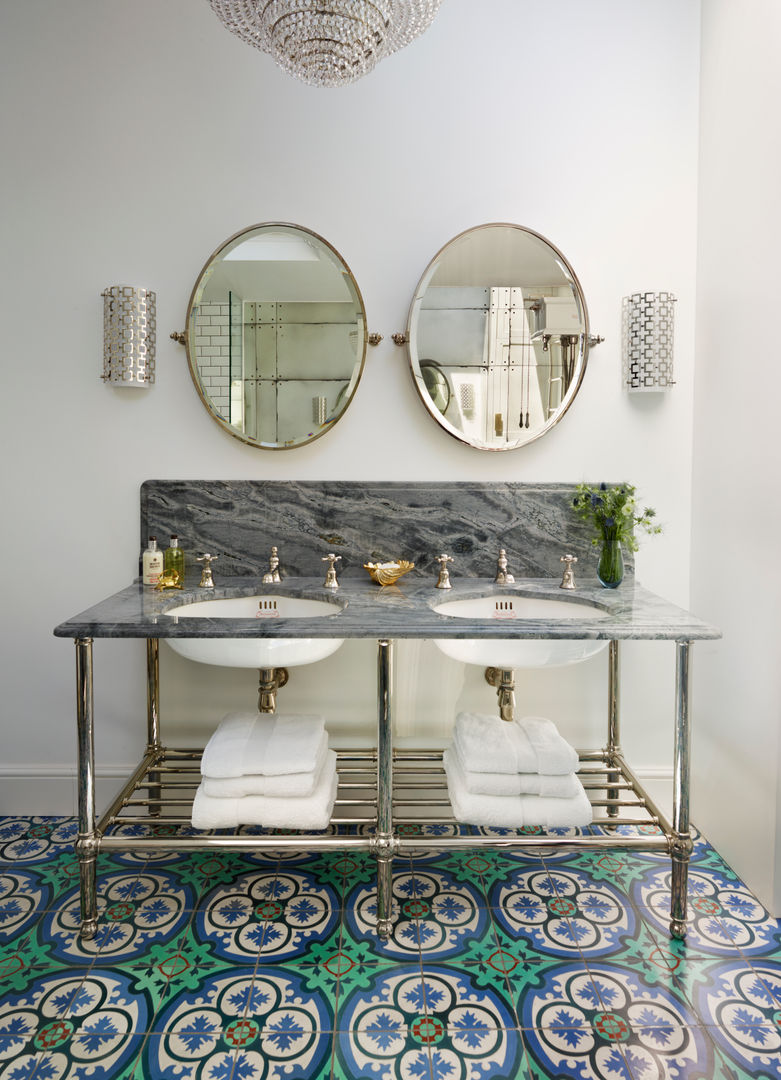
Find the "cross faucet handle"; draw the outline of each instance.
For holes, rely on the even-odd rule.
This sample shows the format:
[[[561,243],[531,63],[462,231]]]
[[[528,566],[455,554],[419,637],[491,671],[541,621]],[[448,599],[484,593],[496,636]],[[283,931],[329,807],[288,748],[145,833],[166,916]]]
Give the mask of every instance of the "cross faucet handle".
[[[561,555],[560,561],[565,564],[562,580],[560,585],[560,589],[575,590],[574,566],[578,561],[577,557],[570,554]]]
[[[436,557],[435,561],[439,563],[440,568],[437,582],[435,587],[439,589],[448,589],[452,588],[448,571],[447,564],[454,562],[453,557],[443,553]]]
[[[326,588],[335,589],[340,586],[337,579],[335,563],[341,560],[342,557],[330,552],[328,555],[321,558],[321,561],[328,562],[328,566],[324,586]]]
[[[201,578],[199,583],[199,587],[204,588],[214,588],[211,563],[217,560],[218,556],[205,553],[202,556],[196,557],[196,561],[203,563]]]
[[[508,562],[505,549],[500,549],[497,561],[497,573],[495,579],[495,583],[500,584],[511,584],[515,582],[514,576],[508,570]]]

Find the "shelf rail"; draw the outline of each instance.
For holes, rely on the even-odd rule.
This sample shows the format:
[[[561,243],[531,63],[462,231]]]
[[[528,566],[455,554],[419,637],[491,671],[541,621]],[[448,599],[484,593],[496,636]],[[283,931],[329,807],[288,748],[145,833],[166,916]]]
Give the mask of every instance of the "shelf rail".
[[[182,851],[219,849],[283,851],[300,847],[305,836],[307,849],[373,848],[378,816],[377,750],[352,748],[337,751],[338,792],[329,829],[321,833],[281,830],[246,831],[246,826],[228,831],[191,832],[191,806],[200,779],[200,749],[160,747],[148,750],[134,772],[97,824],[100,849],[147,850],[159,847]],[[394,749],[392,756],[392,821],[397,853],[427,847],[434,849],[489,847],[646,847],[669,851],[670,824],[621,756],[604,750],[581,751],[578,775],[595,811],[590,828],[548,831],[537,826],[504,831],[460,824],[455,819],[449,799],[441,749]],[[134,836],[128,826],[148,825],[148,832]]]

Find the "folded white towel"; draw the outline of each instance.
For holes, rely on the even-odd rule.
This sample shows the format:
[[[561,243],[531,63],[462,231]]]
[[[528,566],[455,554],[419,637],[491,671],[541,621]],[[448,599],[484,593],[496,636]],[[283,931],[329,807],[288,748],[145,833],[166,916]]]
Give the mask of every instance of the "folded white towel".
[[[254,774],[275,776],[314,771],[318,757],[324,725],[323,717],[251,713],[230,713],[225,716],[208,742],[202,757],[201,772],[204,777],[217,778],[237,777]]]
[[[470,771],[498,773],[540,773],[550,775],[560,775],[575,772],[578,764],[577,752],[561,737],[552,721],[539,717],[527,717],[508,722],[499,717],[461,712],[456,718],[453,740],[458,746],[462,759],[469,763]]]
[[[312,831],[325,829],[329,824],[337,791],[336,752],[329,750],[311,796],[294,798],[262,796],[257,795],[238,798],[216,798],[205,794],[202,783],[196,792],[192,813],[192,824],[197,829],[230,828],[246,824],[258,825],[270,828],[288,828]]]
[[[448,782],[448,793],[456,819],[460,822],[481,826],[492,826],[514,828],[529,826],[555,827],[586,826],[592,822],[592,809],[582,785],[577,781],[579,792],[572,798],[552,798],[531,795],[505,796],[477,795],[467,791],[464,775],[455,756],[449,749],[442,754]]]
[[[453,743],[452,750],[464,775],[466,790],[473,794],[480,794],[502,796],[525,795],[537,795],[556,798],[570,798],[578,794],[581,785],[574,773],[551,775],[536,773],[519,773],[475,772],[468,768],[462,756],[459,743]]]
[[[241,776],[224,778],[204,777],[201,785],[205,794],[219,798],[235,798],[255,795],[274,797],[304,797],[312,794],[316,785],[320,769],[325,761],[328,750],[328,734],[323,730],[319,744],[314,770],[307,772],[298,772],[279,775],[267,776],[260,774],[249,774]]]

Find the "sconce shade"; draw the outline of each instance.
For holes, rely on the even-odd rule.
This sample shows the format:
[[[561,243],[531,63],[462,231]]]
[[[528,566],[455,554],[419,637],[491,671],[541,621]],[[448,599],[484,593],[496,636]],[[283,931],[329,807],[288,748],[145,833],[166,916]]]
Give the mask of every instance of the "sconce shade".
[[[670,292],[642,292],[623,298],[622,317],[623,363],[625,384],[629,392],[663,391],[674,386],[673,369],[674,305],[677,298]]]
[[[104,307],[104,354],[102,379],[111,385],[133,387],[149,387],[155,380],[156,319],[156,294],[151,290],[122,285],[109,287],[103,291]]]

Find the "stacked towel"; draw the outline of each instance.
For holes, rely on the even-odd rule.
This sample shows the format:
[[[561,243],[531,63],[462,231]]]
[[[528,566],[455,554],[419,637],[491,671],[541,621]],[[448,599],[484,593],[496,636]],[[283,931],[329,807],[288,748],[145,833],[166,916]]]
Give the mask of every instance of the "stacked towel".
[[[592,819],[592,809],[581,783],[575,774],[578,764],[577,753],[560,735],[553,723],[544,718],[530,717],[508,723],[495,716],[461,713],[456,720],[452,747],[443,754],[450,800],[457,820],[471,824],[517,828],[536,824],[545,828],[588,825]]]
[[[255,824],[270,828],[325,829],[330,821],[337,790],[336,754],[329,750],[323,718],[318,716],[285,716],[255,713],[230,713],[223,719],[204,750],[201,765],[202,780],[193,803],[192,824],[198,829],[234,827],[241,824]]]

